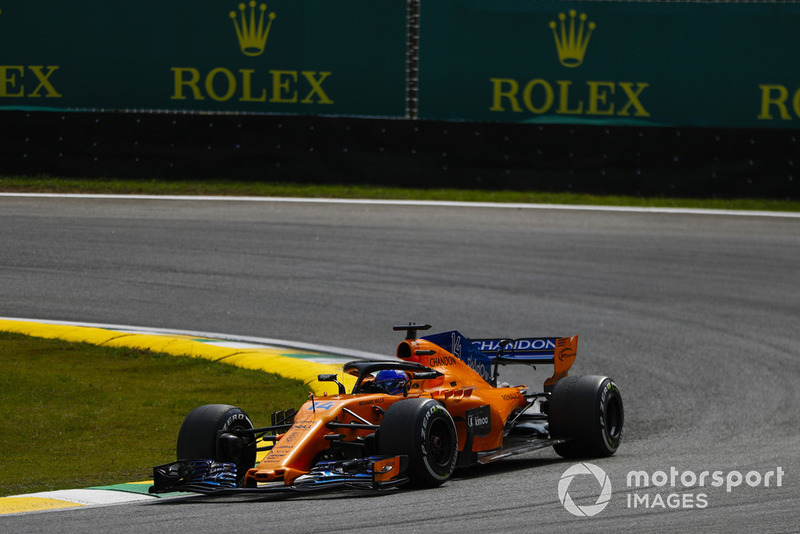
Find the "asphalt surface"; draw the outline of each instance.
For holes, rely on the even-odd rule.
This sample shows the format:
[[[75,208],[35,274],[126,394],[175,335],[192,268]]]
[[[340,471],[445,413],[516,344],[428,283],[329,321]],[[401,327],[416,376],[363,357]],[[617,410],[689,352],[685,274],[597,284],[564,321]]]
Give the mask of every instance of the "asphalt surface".
[[[267,528],[284,532],[372,532],[387,524],[394,532],[511,532],[546,530],[641,532],[797,532],[800,524],[800,399],[800,219],[787,218],[519,209],[240,202],[0,198],[0,316],[138,325],[286,339],[391,354],[400,337],[391,324],[412,321],[433,323],[434,330],[460,329],[468,337],[580,334],[574,373],[613,376],[622,390],[626,414],[623,446],[615,457],[591,461],[608,474],[614,492],[606,508],[593,517],[573,517],[559,501],[559,480],[574,461],[563,461],[548,449],[461,472],[441,488],[425,491],[394,491],[376,495],[345,492],[288,497],[199,498],[0,517],[1,532],[225,532]],[[574,477],[567,494],[580,506],[594,504],[601,490],[594,477]],[[648,487],[635,487],[635,472],[651,480]]]

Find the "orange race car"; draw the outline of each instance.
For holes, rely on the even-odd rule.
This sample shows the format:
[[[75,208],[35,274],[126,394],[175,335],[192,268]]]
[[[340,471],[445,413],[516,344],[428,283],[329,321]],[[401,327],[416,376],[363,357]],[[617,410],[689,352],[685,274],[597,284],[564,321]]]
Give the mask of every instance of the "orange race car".
[[[577,338],[469,339],[454,331],[418,338],[416,333],[431,326],[411,324],[393,327],[408,334],[397,348],[397,361],[356,361],[345,364],[342,371],[356,378],[350,394],[334,375],[320,375],[318,380],[337,383],[339,394],[312,398],[298,410],[275,412],[270,427],[255,428],[247,415],[237,407],[219,404],[202,406],[189,413],[179,431],[177,443],[178,461],[155,467],[151,492],[192,491],[206,494],[352,487],[377,489],[409,483],[419,487],[434,487],[446,481],[457,467],[480,464],[549,446],[566,458],[611,456],[619,447],[624,416],[621,394],[613,379],[602,376],[567,376],[576,355]],[[552,364],[555,372],[544,382],[542,391],[532,393],[527,386],[508,387],[496,384],[500,364]],[[269,451],[256,466],[257,450]]]

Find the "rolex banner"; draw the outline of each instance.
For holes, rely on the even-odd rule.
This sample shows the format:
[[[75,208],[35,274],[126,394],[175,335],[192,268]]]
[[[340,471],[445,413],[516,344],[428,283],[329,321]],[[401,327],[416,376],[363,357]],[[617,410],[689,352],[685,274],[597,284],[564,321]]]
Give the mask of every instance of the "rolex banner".
[[[406,0],[190,0],[138,0],[131,2],[100,0],[0,0],[0,109],[105,110],[148,110],[402,117],[406,116]]]
[[[419,117],[427,119],[542,123],[586,123],[591,124],[797,128],[800,124],[800,3],[612,2],[577,2],[514,0],[438,0],[421,2]]]
[[[128,2],[101,0],[0,0],[0,109],[204,112],[411,118],[434,120],[627,125],[798,128],[800,115],[800,2],[712,2],[496,0],[143,0]]]

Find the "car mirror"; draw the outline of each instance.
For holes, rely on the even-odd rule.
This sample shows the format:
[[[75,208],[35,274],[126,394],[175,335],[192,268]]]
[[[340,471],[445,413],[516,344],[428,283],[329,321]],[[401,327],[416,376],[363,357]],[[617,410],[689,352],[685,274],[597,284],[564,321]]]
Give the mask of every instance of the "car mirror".
[[[333,382],[337,384],[339,394],[345,394],[346,392],[345,386],[337,380],[337,374],[319,374],[318,377],[318,381],[323,382]]]

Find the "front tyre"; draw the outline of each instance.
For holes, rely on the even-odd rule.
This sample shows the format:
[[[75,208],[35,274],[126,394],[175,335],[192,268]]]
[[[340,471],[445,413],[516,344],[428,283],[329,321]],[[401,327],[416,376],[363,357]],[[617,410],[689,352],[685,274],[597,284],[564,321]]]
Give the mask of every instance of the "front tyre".
[[[616,384],[611,378],[600,376],[567,376],[556,383],[549,404],[549,425],[551,437],[568,439],[569,441],[554,446],[556,453],[565,458],[586,458],[611,456],[616,452],[620,444],[624,419],[624,412],[621,394]]]
[[[395,402],[385,412],[377,435],[379,453],[386,456],[405,455],[409,458],[409,476],[412,485],[419,487],[436,487],[445,482],[451,475],[456,465],[458,440],[455,424],[452,417],[442,404],[431,399],[416,398]]]
[[[250,435],[239,437],[232,433],[238,430],[248,430],[254,427],[247,414],[238,407],[221,404],[214,404],[197,407],[187,415],[179,431],[177,443],[177,460],[196,460],[208,459],[220,462],[231,462],[237,465],[237,481],[241,482],[248,469],[254,466],[256,458],[256,446],[254,437]]]

